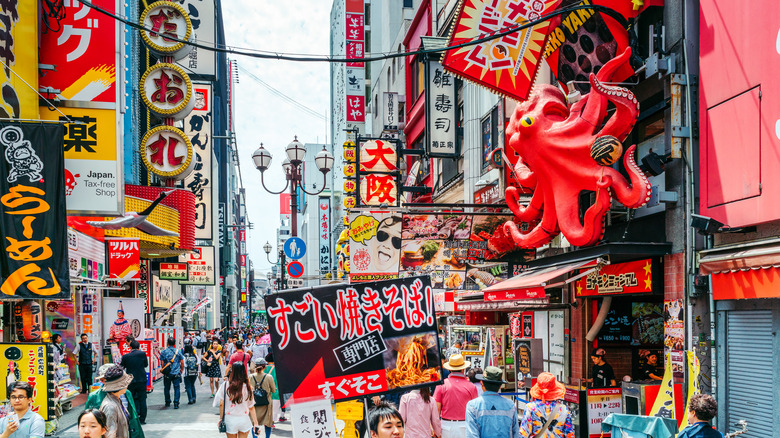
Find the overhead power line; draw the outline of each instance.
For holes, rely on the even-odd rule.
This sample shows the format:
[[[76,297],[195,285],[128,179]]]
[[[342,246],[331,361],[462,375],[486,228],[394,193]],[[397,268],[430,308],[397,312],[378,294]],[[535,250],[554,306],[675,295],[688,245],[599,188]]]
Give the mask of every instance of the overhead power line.
[[[240,65],[237,66],[251,78],[267,89],[272,93],[304,112],[323,121],[327,121],[327,117],[324,115],[300,103],[267,83]]]

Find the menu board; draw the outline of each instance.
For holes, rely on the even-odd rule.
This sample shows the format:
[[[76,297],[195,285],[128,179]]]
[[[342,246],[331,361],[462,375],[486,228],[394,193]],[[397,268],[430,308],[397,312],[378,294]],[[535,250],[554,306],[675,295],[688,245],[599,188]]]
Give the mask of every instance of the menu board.
[[[588,417],[588,437],[595,438],[605,436],[601,434],[601,425],[605,418],[612,413],[622,413],[622,397],[620,388],[602,388],[598,389],[587,389]]]
[[[663,344],[664,330],[664,324],[663,307],[661,303],[643,302],[613,302],[603,326],[597,338],[600,343],[607,344],[615,344],[641,346],[656,346]]]

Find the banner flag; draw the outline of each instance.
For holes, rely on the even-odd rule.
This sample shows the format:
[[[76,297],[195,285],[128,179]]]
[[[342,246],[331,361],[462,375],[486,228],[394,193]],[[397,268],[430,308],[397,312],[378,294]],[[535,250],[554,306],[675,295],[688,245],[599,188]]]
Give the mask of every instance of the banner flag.
[[[688,422],[688,408],[692,396],[699,393],[700,389],[698,384],[698,380],[700,369],[700,364],[693,351],[686,351],[687,358],[688,378],[687,398],[683,418],[680,425],[679,430],[682,430],[689,425]]]
[[[675,405],[673,383],[672,371],[671,354],[666,352],[665,359],[665,370],[658,395],[649,414],[649,416],[668,418],[675,418]]]

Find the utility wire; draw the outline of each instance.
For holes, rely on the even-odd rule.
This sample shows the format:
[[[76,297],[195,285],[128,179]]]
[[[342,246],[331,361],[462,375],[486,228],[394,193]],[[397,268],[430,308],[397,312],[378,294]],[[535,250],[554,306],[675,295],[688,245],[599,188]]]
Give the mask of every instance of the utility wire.
[[[322,120],[327,121],[327,117],[324,115],[300,103],[267,83],[240,65],[239,64],[238,68],[251,78],[263,86],[277,96],[312,116]]]
[[[514,27],[508,28],[499,32],[494,32],[482,37],[454,45],[431,49],[422,49],[405,52],[392,52],[377,56],[372,56],[360,58],[340,58],[327,55],[319,55],[313,56],[289,54],[260,51],[243,48],[231,48],[227,45],[221,46],[212,46],[189,40],[184,40],[166,35],[166,39],[182,43],[205,50],[263,59],[271,59],[301,62],[321,62],[336,63],[369,62],[423,54],[440,53],[455,49],[477,45],[489,41],[532,27],[558,16],[581,10],[590,10],[606,14],[618,21],[625,28],[627,24],[626,19],[618,12],[610,8],[599,5],[575,5],[554,11],[533,21],[529,21]],[[101,13],[136,29],[152,33],[156,33],[137,23],[99,7],[86,0],[81,0],[81,3]]]

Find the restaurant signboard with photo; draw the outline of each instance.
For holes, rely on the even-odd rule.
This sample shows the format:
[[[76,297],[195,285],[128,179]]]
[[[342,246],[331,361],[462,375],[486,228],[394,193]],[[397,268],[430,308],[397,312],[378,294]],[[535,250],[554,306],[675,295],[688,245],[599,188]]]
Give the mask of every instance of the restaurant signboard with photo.
[[[432,288],[428,277],[412,277],[375,282],[306,288],[265,296],[265,302],[274,352],[279,390],[285,402],[292,398],[295,403],[324,397],[340,401],[369,397],[390,392],[404,391],[441,382],[441,359]],[[306,355],[300,356],[299,351],[307,351]]]

